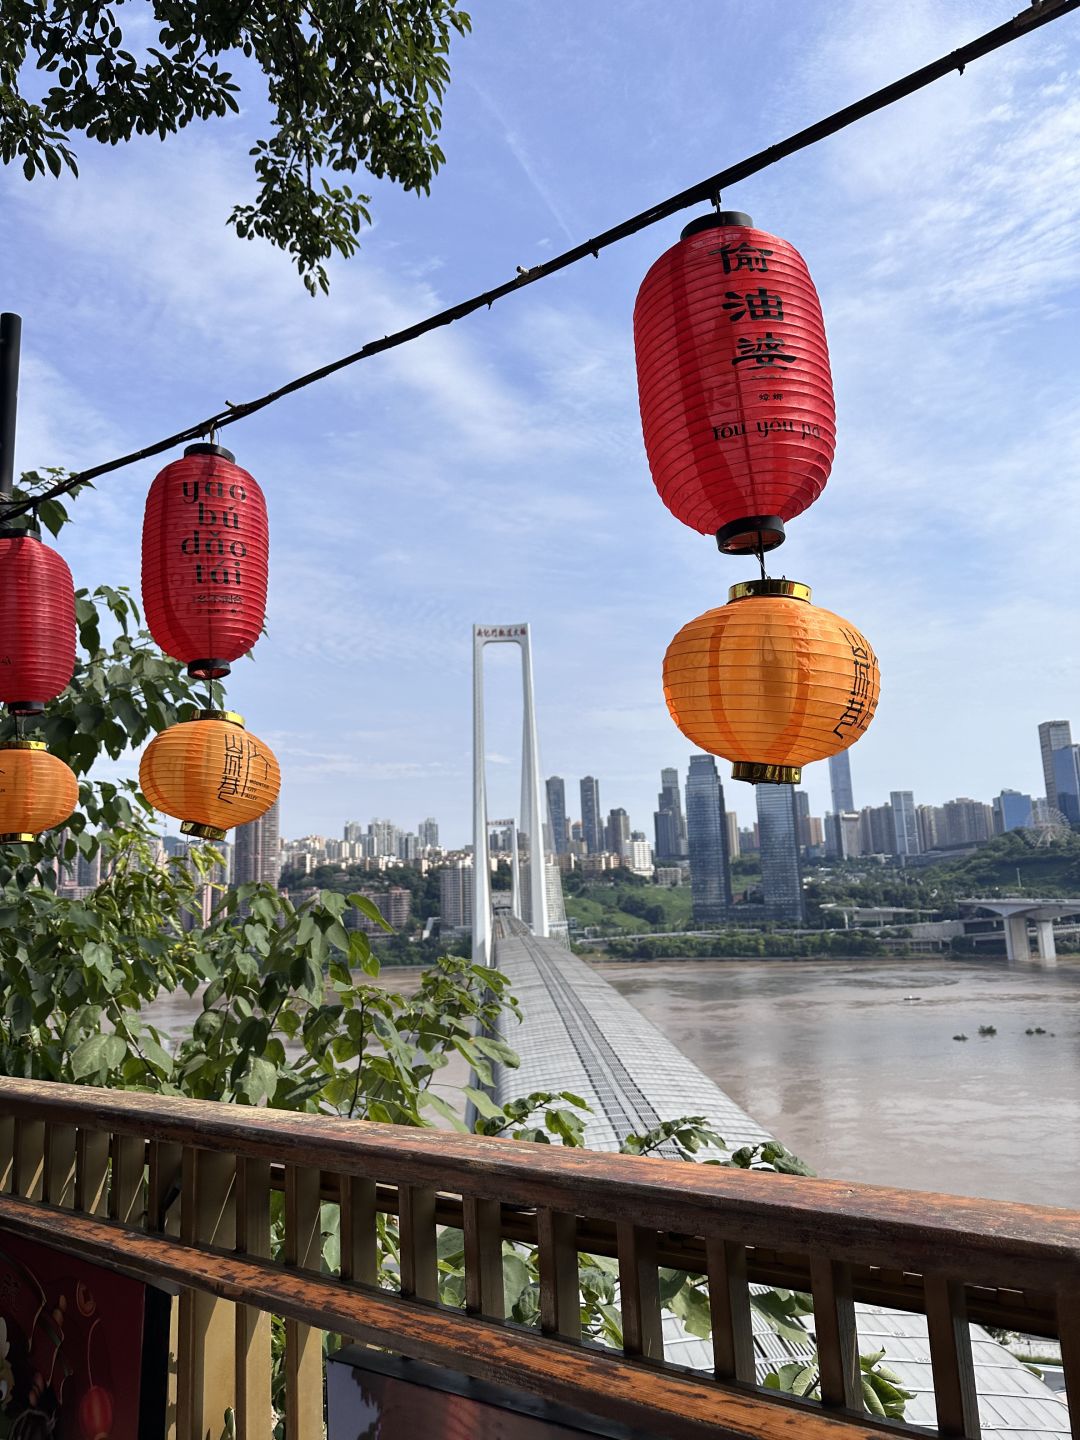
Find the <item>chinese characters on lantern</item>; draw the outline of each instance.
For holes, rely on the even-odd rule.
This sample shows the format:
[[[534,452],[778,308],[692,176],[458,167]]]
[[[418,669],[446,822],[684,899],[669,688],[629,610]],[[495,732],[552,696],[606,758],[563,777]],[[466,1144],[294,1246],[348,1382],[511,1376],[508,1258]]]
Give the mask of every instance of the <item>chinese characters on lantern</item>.
[[[844,731],[853,729],[862,732],[867,728],[873,712],[872,699],[874,687],[877,668],[876,658],[864,638],[856,631],[842,628],[841,633],[851,648],[854,670],[852,686],[846,707],[833,731],[839,738],[845,739]]]

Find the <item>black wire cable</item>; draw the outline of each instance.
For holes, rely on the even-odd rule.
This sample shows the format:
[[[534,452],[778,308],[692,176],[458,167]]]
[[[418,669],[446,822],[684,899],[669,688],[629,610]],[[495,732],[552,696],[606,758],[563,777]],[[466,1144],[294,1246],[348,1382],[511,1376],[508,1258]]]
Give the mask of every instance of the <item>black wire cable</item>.
[[[978,38],[752,156],[738,162],[543,263],[527,269],[519,267],[516,277],[396,332],[366,344],[358,350],[299,377],[254,400],[231,406],[151,445],[80,472],[29,499],[4,507],[5,521],[23,514],[44,500],[53,499],[99,477],[199,438],[258,412],[277,401],[358,362],[407,343],[464,317],[590,256],[598,258],[600,251],[695,204],[719,201],[721,190],[749,177],[928,86],[954,70],[962,74],[967,65],[1080,7],[1080,0],[1035,0],[1026,10]]]

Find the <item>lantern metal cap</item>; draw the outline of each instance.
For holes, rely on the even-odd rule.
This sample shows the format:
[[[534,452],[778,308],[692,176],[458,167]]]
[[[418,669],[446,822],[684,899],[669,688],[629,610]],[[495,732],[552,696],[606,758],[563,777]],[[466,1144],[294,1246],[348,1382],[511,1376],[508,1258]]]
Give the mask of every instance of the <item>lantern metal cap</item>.
[[[0,844],[17,843],[33,843],[37,838],[36,834],[25,832],[14,832],[10,833],[0,834]]]
[[[741,517],[722,526],[715,532],[717,545],[721,553],[732,555],[757,554],[775,549],[784,543],[786,536],[785,523],[781,517],[773,515],[756,515]]]
[[[187,446],[184,451],[185,458],[192,456],[207,455],[222,458],[235,464],[235,454],[225,447],[210,442],[199,442]]]
[[[227,831],[219,827],[192,821],[183,821],[180,827],[181,833],[204,839],[221,841],[226,838]]]
[[[738,761],[733,763],[732,778],[754,784],[800,784],[802,777],[802,766],[788,766],[766,763]]]
[[[43,713],[45,708],[43,702],[35,700],[14,700],[7,702],[8,712],[12,714],[25,715],[38,715]]]
[[[0,742],[0,750],[20,750],[41,752],[47,749],[45,742],[37,740],[15,739]]]
[[[187,673],[189,677],[200,680],[219,679],[223,678],[231,673],[231,664],[226,660],[218,658],[201,658],[192,660],[187,666]]]
[[[803,582],[785,579],[764,578],[756,580],[745,581],[729,587],[729,603],[746,598],[760,596],[778,596],[810,602],[812,594],[811,587]]]
[[[242,715],[233,711],[217,709],[198,709],[186,718],[188,722],[211,720],[220,721],[236,725],[244,729],[244,719]]]
[[[712,229],[734,226],[752,227],[753,221],[749,214],[739,211],[718,211],[695,218],[682,229],[680,238],[685,239],[695,234]]]

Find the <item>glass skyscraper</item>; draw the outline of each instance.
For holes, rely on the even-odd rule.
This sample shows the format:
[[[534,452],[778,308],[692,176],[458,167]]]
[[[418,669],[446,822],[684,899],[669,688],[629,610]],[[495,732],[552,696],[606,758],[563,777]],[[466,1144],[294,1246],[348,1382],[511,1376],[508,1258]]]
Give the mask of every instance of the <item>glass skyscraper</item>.
[[[604,825],[600,809],[599,790],[599,783],[596,778],[588,776],[581,779],[580,786],[582,826],[586,849],[589,854],[599,853],[604,850]]]
[[[832,812],[837,815],[854,811],[854,805],[849,753],[846,749],[828,758],[832,805]]]
[[[894,834],[894,847],[892,853],[897,857],[915,856],[921,853],[918,831],[917,817],[913,792],[890,792]]]
[[[732,898],[723,789],[712,754],[698,754],[690,757],[686,789],[686,821],[691,879],[693,918],[696,923],[716,923],[728,919]]]
[[[655,841],[655,853],[658,860],[677,861],[687,858],[687,827],[682,808],[678,771],[674,768],[663,768],[661,772],[661,789],[658,799],[658,808],[654,815]]]
[[[1038,728],[1046,798],[1049,805],[1065,811],[1059,803],[1056,782],[1054,752],[1071,746],[1071,727],[1069,721],[1051,721],[1041,723]]]
[[[568,850],[568,836],[566,818],[565,785],[562,777],[554,776],[547,779],[546,784],[547,806],[552,848],[556,854],[565,854]]]
[[[803,923],[805,916],[798,842],[798,821],[794,787],[790,785],[759,784],[755,787],[758,819],[765,919],[795,924]]]

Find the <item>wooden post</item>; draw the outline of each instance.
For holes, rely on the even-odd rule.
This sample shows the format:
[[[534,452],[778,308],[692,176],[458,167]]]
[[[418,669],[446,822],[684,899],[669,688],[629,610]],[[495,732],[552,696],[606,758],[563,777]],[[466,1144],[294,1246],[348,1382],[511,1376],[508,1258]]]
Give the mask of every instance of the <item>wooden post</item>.
[[[937,1428],[940,1435],[975,1440],[980,1436],[978,1403],[963,1282],[942,1276],[926,1275],[923,1280],[937,1415]]]
[[[271,1315],[253,1306],[237,1305],[235,1336],[236,1364],[236,1427],[239,1440],[261,1440],[272,1433]],[[239,1254],[261,1258],[270,1257],[270,1161],[243,1158],[237,1160],[236,1249]]]
[[[377,1284],[376,1186],[374,1181],[355,1176],[341,1176],[340,1181],[340,1279],[370,1285]]]
[[[624,1354],[662,1360],[664,1353],[657,1264],[657,1232],[621,1220],[617,1225],[617,1234]]]
[[[466,1312],[501,1319],[505,1317],[505,1300],[503,1278],[501,1221],[501,1204],[497,1201],[465,1196],[462,1201],[465,1260]]]
[[[107,1213],[108,1203],[109,1155],[110,1138],[107,1133],[90,1129],[80,1126],[77,1131],[76,1150],[75,1209],[91,1215],[103,1216]]]
[[[539,1253],[541,1330],[545,1333],[577,1341],[581,1339],[580,1296],[577,1243],[577,1217],[542,1207],[537,1210]]]
[[[412,1297],[434,1301],[438,1299],[438,1271],[435,1218],[435,1190],[403,1185],[399,1189],[399,1230],[401,1291],[402,1297]]]
[[[49,1123],[46,1129],[45,1144],[45,1172],[44,1197],[48,1203],[65,1208],[71,1208],[75,1201],[76,1130],[73,1125]]]
[[[285,1323],[286,1339],[286,1414],[285,1429],[289,1440],[323,1440],[323,1394],[322,1331],[288,1318]],[[285,1265],[320,1272],[321,1266],[321,1175],[319,1170],[288,1165],[285,1172]]]
[[[849,1267],[822,1256],[811,1256],[811,1284],[814,1307],[814,1323],[818,1355],[822,1405],[862,1412],[863,1403],[857,1333]]]
[[[43,1122],[17,1118],[15,1122],[13,1193],[30,1200],[40,1200],[43,1194],[44,1182],[44,1164],[45,1126]]]
[[[716,1379],[754,1384],[755,1380],[755,1363],[750,1296],[747,1280],[747,1259],[745,1246],[710,1237],[706,1242],[714,1367]]]
[[[199,1291],[183,1290],[179,1301],[178,1440],[201,1440],[222,1435],[227,1410],[235,1409],[235,1306]],[[230,1154],[185,1148],[183,1156],[181,1239],[191,1245],[208,1244],[230,1249],[235,1243],[235,1158]]]
[[[1073,1273],[1070,1286],[1059,1293],[1057,1303],[1059,1336],[1073,1440],[1080,1440],[1080,1277]]]
[[[146,1143],[142,1138],[116,1134],[112,1137],[111,1158],[111,1180],[109,1196],[109,1217],[125,1224],[141,1225],[145,1214],[144,1185],[146,1162]]]

